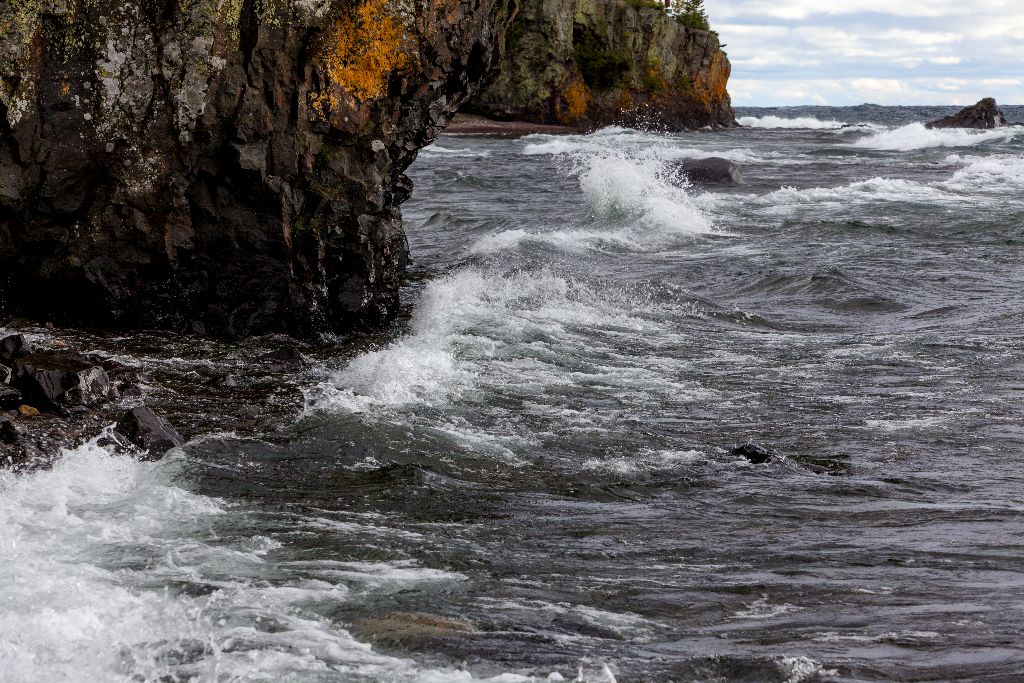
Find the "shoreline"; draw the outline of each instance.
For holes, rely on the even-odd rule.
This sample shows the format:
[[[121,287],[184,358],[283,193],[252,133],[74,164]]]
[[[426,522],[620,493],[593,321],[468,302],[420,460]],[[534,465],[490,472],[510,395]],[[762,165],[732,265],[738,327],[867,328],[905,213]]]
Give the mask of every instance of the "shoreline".
[[[501,121],[474,114],[458,113],[444,131],[445,134],[460,135],[493,135],[510,137],[537,134],[544,134],[565,135],[582,133],[583,129],[571,126],[550,124],[540,124],[523,121]]]

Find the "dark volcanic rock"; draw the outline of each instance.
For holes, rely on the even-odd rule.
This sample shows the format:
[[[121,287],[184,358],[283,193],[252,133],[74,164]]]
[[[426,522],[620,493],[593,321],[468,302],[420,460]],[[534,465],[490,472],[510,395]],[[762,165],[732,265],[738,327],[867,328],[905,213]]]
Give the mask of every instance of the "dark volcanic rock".
[[[103,368],[86,357],[76,353],[57,351],[47,351],[32,354],[18,359],[15,365],[15,383],[28,400],[38,407],[59,412],[71,407],[92,405],[115,396],[116,392]]]
[[[16,410],[24,402],[20,391],[13,387],[9,386],[0,385],[0,411]]]
[[[12,376],[12,372],[11,368],[5,365],[0,365],[0,387],[7,385],[10,383]]]
[[[15,334],[3,338],[0,342],[0,363],[12,367],[17,359],[30,354],[33,352],[33,346],[20,334]]]
[[[122,415],[118,421],[115,430],[137,446],[148,451],[148,459],[159,459],[170,449],[184,444],[185,440],[169,423],[144,405],[129,410]]]
[[[11,445],[16,445],[19,441],[21,436],[20,431],[12,419],[8,418],[0,418],[0,443]]]
[[[943,118],[928,124],[926,128],[957,128],[980,129],[992,129],[1006,126],[1007,122],[1004,115],[993,98],[984,98],[975,105],[966,108],[954,115]]]
[[[725,185],[730,186],[742,184],[742,179],[739,167],[733,162],[725,158],[710,157],[712,158],[687,160],[682,162],[677,166],[676,171],[681,178],[685,178],[688,182],[696,186]]]
[[[284,331],[300,336],[379,323],[397,312],[399,273],[408,258],[399,207],[412,191],[405,170],[498,65],[516,0],[433,0],[411,3],[394,0],[323,0],[150,2],[146,0],[0,0],[0,316],[16,313],[37,319],[112,327],[156,327],[228,336]]]
[[[747,444],[735,448],[730,452],[734,455],[740,456],[746,459],[753,464],[763,464],[771,461],[777,458],[775,452],[769,449],[753,444]]]

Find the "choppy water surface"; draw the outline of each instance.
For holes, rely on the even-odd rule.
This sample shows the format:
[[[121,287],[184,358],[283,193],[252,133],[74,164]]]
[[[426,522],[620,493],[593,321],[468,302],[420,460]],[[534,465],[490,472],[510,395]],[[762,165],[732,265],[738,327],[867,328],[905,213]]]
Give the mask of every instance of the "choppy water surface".
[[[405,210],[416,264],[405,294],[411,313],[385,338],[343,345],[297,381],[307,404],[299,422],[273,413],[256,436],[213,433],[159,464],[137,464],[90,445],[66,454],[52,471],[0,478],[0,680],[391,681],[539,680],[630,681],[1020,681],[1024,669],[1024,130],[929,131],[919,124],[948,110],[863,108],[741,111],[741,131],[668,135],[610,128],[585,136],[503,139],[446,137],[423,154],[411,173],[418,189]],[[704,193],[671,182],[672,162],[714,154],[740,163],[746,185]],[[748,441],[775,448],[785,460],[755,466],[728,453]],[[811,459],[837,463],[834,477],[805,466]],[[134,351],[138,363],[169,362]]]

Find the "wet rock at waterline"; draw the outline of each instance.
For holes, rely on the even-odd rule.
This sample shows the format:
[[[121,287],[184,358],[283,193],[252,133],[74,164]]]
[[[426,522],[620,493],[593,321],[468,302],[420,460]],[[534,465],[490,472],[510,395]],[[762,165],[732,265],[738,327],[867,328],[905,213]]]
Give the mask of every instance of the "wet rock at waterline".
[[[754,444],[746,444],[735,448],[730,452],[734,455],[741,456],[753,464],[764,464],[776,459],[777,457],[774,451]]]
[[[23,335],[19,334],[7,336],[0,340],[0,363],[9,367],[13,367],[15,361],[19,358],[33,353],[33,348]]]
[[[392,0],[250,3],[205,0],[161,5],[159,12],[142,0],[76,4],[72,12],[61,2],[0,2],[0,215],[0,316],[15,313],[56,322],[123,328],[157,328],[236,337],[281,329],[300,336],[376,325],[392,317],[398,309],[399,274],[408,257],[399,207],[412,193],[405,170],[497,68],[516,0],[421,4],[415,12]]]
[[[126,411],[118,420],[115,431],[126,438],[132,443],[148,453],[144,459],[151,460],[159,459],[169,450],[184,444],[185,440],[166,420],[155,413],[149,407],[139,406]]]
[[[94,405],[118,395],[103,367],[85,356],[69,352],[50,351],[35,353],[18,359],[15,363],[15,382],[18,389],[39,407],[54,412],[62,412],[69,408]]]
[[[16,410],[19,406],[23,404],[23,398],[21,392],[12,386],[0,385],[0,411]],[[0,370],[0,374],[2,374],[3,370]]]
[[[930,129],[958,128],[975,129],[993,129],[1007,126],[1007,121],[1004,114],[997,104],[995,98],[986,98],[973,105],[965,108],[959,112],[927,124],[926,127]]]
[[[733,186],[742,184],[742,177],[738,165],[727,159],[716,157],[687,160],[679,163],[675,169],[677,177],[696,187],[716,186]]]
[[[781,455],[771,449],[758,445],[749,443],[732,449],[730,454],[742,457],[749,462],[756,465],[787,462],[795,464],[801,469],[817,474],[840,475],[849,473],[850,465],[846,456],[821,457],[802,455]]]

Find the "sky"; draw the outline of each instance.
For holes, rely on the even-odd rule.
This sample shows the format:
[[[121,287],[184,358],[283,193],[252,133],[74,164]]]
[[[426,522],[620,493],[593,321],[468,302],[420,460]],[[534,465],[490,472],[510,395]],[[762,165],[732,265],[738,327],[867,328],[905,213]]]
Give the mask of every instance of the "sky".
[[[736,106],[884,104],[927,105],[966,105],[990,95],[1002,104],[1024,104],[1024,0],[704,0],[714,29],[718,31],[734,68],[729,91]]]

